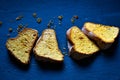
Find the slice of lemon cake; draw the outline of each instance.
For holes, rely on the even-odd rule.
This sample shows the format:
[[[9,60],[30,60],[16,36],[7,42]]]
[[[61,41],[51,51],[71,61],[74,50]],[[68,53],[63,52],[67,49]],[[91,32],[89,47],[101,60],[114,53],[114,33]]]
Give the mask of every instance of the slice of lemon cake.
[[[86,22],[83,27],[82,30],[87,36],[95,41],[100,48],[104,50],[104,49],[108,49],[112,44],[115,40],[115,39],[118,35],[119,31],[119,28],[113,26],[109,26],[105,25],[92,23],[90,22]]]
[[[77,60],[79,60],[90,56],[99,51],[99,49],[96,45],[95,43],[94,45],[94,41],[93,43],[81,30],[76,26],[74,26],[70,28],[67,32],[68,43],[69,53],[71,57]]]
[[[50,62],[62,62],[63,60],[63,55],[58,47],[57,39],[56,38],[56,34],[54,30],[52,29],[45,29],[42,34],[40,38],[38,40],[33,50],[38,61],[39,60]]]
[[[11,38],[7,40],[6,45],[7,48],[14,57],[19,61],[24,64],[28,64],[30,60],[30,53],[38,36],[38,34],[37,30],[35,30],[30,28],[26,28],[20,32],[16,38]]]

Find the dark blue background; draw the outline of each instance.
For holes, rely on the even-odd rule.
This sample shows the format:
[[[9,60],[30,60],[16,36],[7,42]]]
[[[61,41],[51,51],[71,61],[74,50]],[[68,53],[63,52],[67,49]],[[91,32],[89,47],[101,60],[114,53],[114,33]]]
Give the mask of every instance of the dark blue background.
[[[29,66],[30,67],[24,68],[11,59],[11,57],[8,53],[5,46],[6,40],[8,39],[7,35],[9,32],[7,28],[12,27],[15,32],[9,33],[12,35],[9,37],[15,37],[17,34],[16,30],[18,25],[18,24],[22,23],[23,24],[28,24],[28,27],[31,28],[37,29],[39,31],[39,35],[41,35],[42,31],[48,27],[46,26],[51,18],[54,20],[54,25],[56,25],[56,28],[55,28],[59,46],[62,52],[67,52],[68,54],[68,50],[63,50],[63,46],[67,48],[66,35],[66,30],[72,26],[75,25],[79,26],[79,28],[82,28],[83,24],[88,21],[98,23],[116,26],[120,27],[120,1],[118,0],[0,0],[0,20],[4,23],[0,27],[0,80],[67,80],[65,79],[72,80],[108,80],[106,79],[113,80],[120,80],[120,36],[115,43],[112,48],[108,49],[107,51],[103,51],[99,52],[96,56],[90,58],[90,59],[78,62],[77,62],[73,60],[67,55],[65,55],[63,65],[59,66],[53,65],[49,65],[39,64],[35,59],[33,54],[31,54],[31,62]],[[33,17],[31,13],[36,12],[38,17],[42,18],[42,22],[40,24],[36,23],[36,21]],[[75,24],[72,24],[71,21],[70,21],[73,15],[78,15],[79,19],[75,21]],[[63,15],[62,25],[58,25],[58,21],[57,16],[60,16],[58,15]],[[25,16],[21,19],[23,20],[15,21],[15,18],[20,15],[21,15]]]

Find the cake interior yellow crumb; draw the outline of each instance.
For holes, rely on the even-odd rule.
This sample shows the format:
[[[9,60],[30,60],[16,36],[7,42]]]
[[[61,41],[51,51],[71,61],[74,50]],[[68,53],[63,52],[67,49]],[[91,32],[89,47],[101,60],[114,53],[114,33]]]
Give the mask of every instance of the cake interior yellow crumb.
[[[56,36],[54,30],[50,29],[45,29],[47,30],[43,31],[42,35],[39,42],[36,44],[35,50],[37,54],[37,55],[48,58],[55,60],[63,60],[63,56],[61,52],[58,47],[57,41],[56,40]]]
[[[86,36],[78,27],[74,26],[74,28],[73,26],[70,32],[71,32],[71,33],[70,37],[74,45],[75,50],[79,52],[87,54],[91,54],[99,50],[99,48]]]
[[[7,46],[8,48],[12,53],[13,54],[14,54],[16,58],[18,58],[21,62],[25,63],[28,62],[30,54],[29,54],[32,48],[34,42],[37,34],[36,33],[35,31],[31,30],[26,30],[28,31],[21,32],[18,36],[18,37],[13,39],[9,39],[7,42]]]
[[[98,24],[96,24],[88,22],[89,23],[85,23],[85,25],[84,25],[86,29],[93,33],[93,35],[94,33],[96,37],[97,36],[105,42],[114,42],[115,37],[116,38],[119,31],[119,29],[118,28],[113,26],[109,26]]]

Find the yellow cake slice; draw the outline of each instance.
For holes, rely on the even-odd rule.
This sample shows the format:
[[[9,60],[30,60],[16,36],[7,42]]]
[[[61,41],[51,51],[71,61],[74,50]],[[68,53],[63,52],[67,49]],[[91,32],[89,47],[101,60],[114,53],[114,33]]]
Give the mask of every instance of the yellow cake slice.
[[[30,60],[30,53],[38,36],[38,34],[37,30],[35,30],[30,28],[26,28],[20,32],[16,38],[11,38],[7,40],[6,45],[7,48],[14,57],[19,61],[24,64],[28,64]]]
[[[54,30],[52,29],[45,29],[42,34],[40,38],[38,40],[33,50],[35,54],[37,60],[47,61],[48,62],[62,62],[63,60],[63,55],[58,47],[57,39],[56,38],[56,34]]]
[[[96,45],[95,43],[94,45],[94,41],[93,43],[81,30],[76,26],[74,26],[70,28],[67,32],[68,43],[69,53],[71,57],[77,60],[79,60],[90,56],[94,54],[99,51],[99,49]]]
[[[94,40],[101,49],[108,49],[112,44],[115,40],[115,39],[118,35],[119,31],[119,28],[118,27],[110,26],[99,24],[92,23],[90,22],[86,22],[83,27],[82,30],[88,37]]]

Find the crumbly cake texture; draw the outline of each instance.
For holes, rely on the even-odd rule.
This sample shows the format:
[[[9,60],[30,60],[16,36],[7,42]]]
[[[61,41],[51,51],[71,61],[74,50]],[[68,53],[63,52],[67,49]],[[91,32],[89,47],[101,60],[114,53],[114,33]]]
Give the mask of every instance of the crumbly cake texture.
[[[89,39],[77,26],[74,26],[70,28],[67,32],[68,44],[69,52],[70,56],[77,60],[79,60],[90,56],[99,51],[99,49],[94,42]]]
[[[7,48],[14,57],[19,61],[24,64],[28,64],[30,60],[30,54],[35,42],[38,37],[38,31],[34,29],[28,28],[23,29],[21,32],[20,31],[17,37],[13,38],[9,38],[6,43],[6,46]]]
[[[33,50],[33,51],[35,54],[37,60],[48,62],[62,62],[63,60],[63,55],[60,50],[58,46],[57,39],[56,38],[56,34],[54,30],[52,29],[45,29],[42,33],[42,34],[38,40]]]
[[[100,48],[104,50],[104,49],[108,49],[112,44],[115,40],[119,33],[119,28],[114,26],[110,26],[99,24],[92,23],[90,22],[86,22],[83,27],[82,30],[87,36],[95,41]]]

